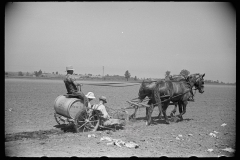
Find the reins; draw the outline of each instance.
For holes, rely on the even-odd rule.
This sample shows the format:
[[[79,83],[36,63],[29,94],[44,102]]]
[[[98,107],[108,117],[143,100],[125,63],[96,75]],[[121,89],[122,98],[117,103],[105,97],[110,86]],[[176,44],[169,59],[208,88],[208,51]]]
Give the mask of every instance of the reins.
[[[176,97],[181,96],[193,90],[195,90],[194,94],[192,95],[195,96],[196,92],[196,90],[199,90],[199,88],[197,88],[194,84],[193,87],[189,81],[186,81],[186,84],[189,85],[190,88],[188,88],[190,89],[181,94],[177,95],[173,97],[170,97],[167,99],[158,103],[152,104],[155,105],[159,105],[157,104],[162,103],[168,101],[169,101]],[[199,77],[194,81],[197,82],[197,80],[201,77]],[[162,97],[161,97],[159,98],[164,98]],[[192,88],[195,87],[194,89]]]
[[[152,104],[155,105],[159,105],[157,104],[161,103],[172,100],[174,98],[185,94],[191,91],[189,90],[185,91],[184,93],[171,97],[170,97],[167,99],[158,103]],[[161,97],[160,96],[160,98],[161,98]]]
[[[179,96],[181,96],[191,91],[192,96],[194,97],[196,93],[196,90],[199,90],[199,86],[195,86],[198,81],[201,76],[198,75],[201,75],[199,74],[194,74],[199,76],[199,78],[198,76],[194,81],[190,81],[190,80],[184,77],[184,79],[189,88],[188,89],[188,90],[183,93],[172,97],[168,95],[160,96],[160,98],[164,98],[169,97],[169,98],[162,101],[158,103],[152,104],[154,105],[158,105],[159,103],[163,103],[169,101],[170,101],[175,98]],[[156,82],[158,81],[143,81],[142,83]],[[138,97],[139,98],[135,98],[130,101],[138,101],[136,100],[140,98]],[[142,95],[144,96],[148,96],[147,92],[146,94]],[[192,89],[193,90],[195,90],[194,94],[193,92]],[[150,100],[150,99],[151,98],[147,99]],[[155,87],[157,87],[156,85]]]

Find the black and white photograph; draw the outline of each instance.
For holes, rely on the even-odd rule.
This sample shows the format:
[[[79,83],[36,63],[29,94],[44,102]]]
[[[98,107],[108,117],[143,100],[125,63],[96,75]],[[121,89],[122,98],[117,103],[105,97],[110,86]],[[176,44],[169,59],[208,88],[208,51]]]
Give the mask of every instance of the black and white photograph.
[[[132,1],[94,1],[36,2],[9,2],[5,4],[4,27],[5,111],[4,115],[5,157],[127,157],[150,157],[236,157],[236,151],[236,7],[234,3],[226,2],[218,2]]]

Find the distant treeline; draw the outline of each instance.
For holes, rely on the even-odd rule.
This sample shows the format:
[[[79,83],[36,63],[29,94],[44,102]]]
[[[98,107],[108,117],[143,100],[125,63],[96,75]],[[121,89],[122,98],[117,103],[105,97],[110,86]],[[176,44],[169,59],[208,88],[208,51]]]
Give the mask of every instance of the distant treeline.
[[[23,72],[19,71],[21,72],[5,72],[5,76],[9,77],[30,78],[36,78],[53,79],[63,79],[65,76],[65,74],[60,74],[57,72],[48,73],[36,72],[38,71],[32,72]],[[140,79],[135,76],[136,77],[131,77],[127,79],[126,78],[125,76],[114,75],[110,75],[106,74],[105,76],[96,75],[88,74],[74,74],[76,78],[76,79],[81,80],[101,80],[109,81],[107,80],[114,81],[139,81],[139,82],[144,79]],[[146,78],[149,79],[151,78]]]
[[[28,78],[35,78],[52,79],[62,79],[66,76],[63,74],[59,74],[58,72],[46,73],[42,73],[41,69],[40,71],[28,72],[5,72],[5,76],[8,77]],[[108,75],[108,74],[103,77],[104,76],[97,75],[95,76],[91,74],[87,74],[83,75],[79,74],[74,74],[76,77],[76,79],[83,80],[99,80],[104,81],[102,80],[111,81],[126,81],[126,77],[125,76],[113,75]],[[207,84],[221,84],[232,85],[236,85],[236,83],[229,83],[219,82],[217,79],[216,81],[210,80],[205,80],[203,81]],[[152,80],[152,78],[138,78],[135,76],[136,77],[131,77],[127,80],[130,81],[140,82],[143,80]],[[153,79],[156,80],[160,80],[160,78],[158,79]],[[164,79],[163,77],[162,79]]]

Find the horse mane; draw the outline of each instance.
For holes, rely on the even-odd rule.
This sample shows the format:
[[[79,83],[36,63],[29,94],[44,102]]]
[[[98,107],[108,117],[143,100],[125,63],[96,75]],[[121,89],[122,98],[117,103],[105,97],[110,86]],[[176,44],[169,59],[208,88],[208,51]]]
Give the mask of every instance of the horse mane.
[[[148,83],[157,82],[154,80],[155,81],[151,80],[143,80],[140,86],[140,88],[146,88],[146,83]]]
[[[196,74],[191,74],[188,76],[200,76],[202,74],[198,73],[194,73]]]
[[[172,77],[184,77],[180,74],[178,75],[172,75]]]
[[[164,78],[163,80],[161,79],[157,81],[156,82],[156,86],[154,87],[158,87],[161,82],[166,80]]]

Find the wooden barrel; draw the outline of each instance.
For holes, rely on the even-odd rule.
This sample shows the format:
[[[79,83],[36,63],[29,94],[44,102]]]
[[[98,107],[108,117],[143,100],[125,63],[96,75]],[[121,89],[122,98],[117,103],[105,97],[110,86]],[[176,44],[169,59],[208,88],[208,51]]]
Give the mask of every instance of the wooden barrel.
[[[76,115],[79,111],[83,111],[83,113],[86,109],[87,108],[83,105],[83,101],[79,99],[75,98],[68,98],[63,95],[59,95],[55,100],[54,105],[55,112],[58,114],[68,118],[74,119]]]

